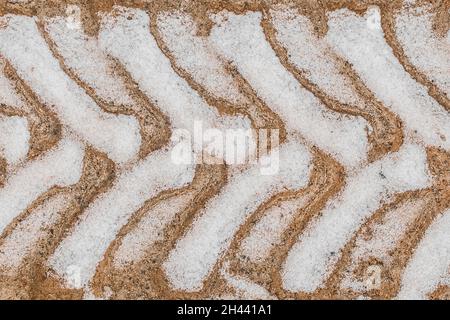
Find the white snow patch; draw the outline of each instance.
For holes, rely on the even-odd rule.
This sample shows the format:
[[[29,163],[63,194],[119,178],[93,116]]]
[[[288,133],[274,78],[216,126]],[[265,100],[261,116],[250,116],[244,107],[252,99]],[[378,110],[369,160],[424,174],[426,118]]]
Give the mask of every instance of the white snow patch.
[[[5,158],[8,164],[16,164],[25,158],[28,152],[30,135],[28,129],[28,123],[25,118],[13,116],[14,117],[5,117],[0,115],[0,156]]]
[[[0,234],[9,223],[17,216],[21,213],[40,195],[54,186],[58,186],[62,187],[71,185],[77,182],[80,178],[82,169],[84,153],[84,147],[70,138],[64,138],[56,148],[46,153],[35,161],[27,163],[25,166],[17,170],[14,174],[9,176],[5,186],[0,191]]]

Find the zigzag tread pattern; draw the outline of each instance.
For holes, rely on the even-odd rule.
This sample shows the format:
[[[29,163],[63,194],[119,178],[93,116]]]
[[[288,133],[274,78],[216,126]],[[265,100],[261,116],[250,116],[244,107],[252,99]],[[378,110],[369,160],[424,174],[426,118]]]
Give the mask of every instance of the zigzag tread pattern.
[[[189,0],[151,1],[21,1],[4,1],[0,5],[0,299],[328,299],[449,299],[450,289],[450,0],[278,1],[193,1]],[[252,134],[249,141],[259,147],[268,138],[268,149],[255,155],[257,161],[237,164],[203,146],[189,153],[213,162],[173,163],[178,128],[195,137],[197,122],[208,128],[276,131],[279,140]],[[274,175],[261,174],[263,160],[275,160],[279,165]]]

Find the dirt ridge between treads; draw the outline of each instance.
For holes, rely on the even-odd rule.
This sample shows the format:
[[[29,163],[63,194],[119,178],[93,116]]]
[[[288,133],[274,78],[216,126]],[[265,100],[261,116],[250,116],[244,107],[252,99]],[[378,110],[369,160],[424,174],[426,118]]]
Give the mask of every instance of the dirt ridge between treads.
[[[450,0],[261,0],[136,0],[14,0],[0,1],[0,299],[379,299],[449,299],[450,272]],[[239,130],[250,135],[238,147],[254,144],[239,164],[204,142],[188,149],[190,163],[178,162],[179,142],[197,137],[198,124],[217,133]],[[278,161],[275,174],[263,175],[265,161]]]

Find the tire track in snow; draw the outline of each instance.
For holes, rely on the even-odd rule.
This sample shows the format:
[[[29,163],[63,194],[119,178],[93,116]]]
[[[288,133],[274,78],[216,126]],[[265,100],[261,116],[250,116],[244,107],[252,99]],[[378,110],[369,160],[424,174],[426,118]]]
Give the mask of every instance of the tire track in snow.
[[[171,61],[178,74],[187,80],[192,87],[201,93],[205,100],[216,106],[221,110],[225,104],[227,110],[232,110],[246,114],[250,117],[254,128],[282,128],[279,141],[283,142],[285,138],[284,125],[275,114],[262,102],[248,83],[233,66],[225,62],[216,55],[205,38],[197,35],[195,28],[195,22],[180,12],[158,15],[157,22],[153,22],[153,33],[161,49]],[[221,277],[224,273],[217,266],[223,264],[219,262],[210,276],[206,283],[215,282],[217,277]],[[178,64],[187,69],[189,74],[185,70],[179,69]],[[195,82],[194,77],[200,84]],[[243,109],[241,103],[245,105]],[[180,21],[180,13],[182,18]]]
[[[415,251],[402,277],[402,282],[400,291],[397,297],[399,299],[425,299],[427,294],[446,276],[448,276],[450,261],[449,235],[448,231],[450,227],[450,210],[447,211],[438,216],[430,227],[426,232],[422,240]]]
[[[416,145],[407,144],[402,147],[399,152],[391,154],[386,157],[371,164],[357,172],[347,180],[347,185],[338,197],[328,202],[320,217],[310,223],[288,255],[283,270],[283,282],[284,288],[290,291],[312,293],[321,287],[332,272],[332,268],[341,256],[341,250],[359,228],[382,203],[399,192],[424,188],[429,186],[429,178],[424,149]],[[358,193],[359,197],[355,199],[354,194]]]
[[[84,149],[79,143],[69,138],[70,139],[63,139],[55,149],[36,160],[27,164],[8,179],[4,186],[0,191],[0,208],[2,212],[0,219],[0,233],[30,204],[41,194],[54,186],[65,186],[73,184],[77,182],[79,178],[79,171],[81,166]]]
[[[394,201],[372,215],[368,222],[364,224],[347,245],[348,249],[343,250],[343,255],[334,272],[335,285],[338,285],[342,274],[347,274],[348,278],[341,281],[341,286],[344,290],[349,288],[360,294],[367,292],[374,298],[394,298],[400,287],[400,276],[404,271],[409,259],[428,228],[438,215],[447,208],[450,200],[449,188],[450,178],[448,168],[450,161],[450,156],[441,150],[433,148],[427,148],[427,158],[433,179],[431,187],[419,191],[400,194]],[[379,265],[381,273],[381,282],[379,287],[368,291],[361,282],[350,277],[364,277],[367,266]],[[354,260],[350,261],[350,254]],[[349,269],[345,270],[345,263]]]
[[[280,169],[276,175],[261,176],[258,166],[250,168],[232,178],[219,194],[207,204],[205,209],[183,238],[178,241],[176,247],[170,254],[163,266],[165,273],[173,287],[188,291],[197,291],[201,289],[205,280],[222,254],[229,246],[239,226],[247,220],[250,214],[256,210],[258,206],[275,194],[280,193],[283,189],[294,190],[302,188],[307,183],[310,170],[309,166],[310,158],[309,151],[301,144],[290,142],[279,147]],[[242,190],[247,190],[247,197],[242,196]],[[267,157],[274,157],[273,151]],[[229,199],[233,199],[230,203]]]
[[[61,125],[55,114],[44,104],[38,98],[29,86],[22,80],[9,62],[0,56],[0,69],[2,69],[7,86],[6,90],[14,90],[10,94],[17,96],[11,103],[11,108],[6,108],[6,116],[16,115],[26,117],[28,122],[30,137],[29,143],[30,147],[28,151],[27,158],[31,160],[46,152],[56,145],[61,138]]]
[[[397,151],[403,142],[403,135],[400,122],[396,115],[391,112],[373,97],[351,68],[345,66],[345,62],[336,55],[325,41],[317,37],[314,33],[312,23],[306,18],[285,7],[263,13],[262,25],[267,39],[283,65],[297,80],[303,86],[315,95],[326,106],[334,111],[364,118],[371,126],[368,135],[370,146],[368,153],[369,161],[377,160],[389,152]]]
[[[94,274],[97,265],[123,225],[142,205],[146,201],[164,190],[182,187],[192,181],[194,170],[193,164],[165,166],[171,162],[171,151],[172,145],[153,153],[120,175],[111,190],[102,196],[87,209],[82,222],[78,224],[73,233],[63,241],[50,262],[51,266],[61,276],[67,278],[67,266],[74,264],[80,268],[81,281],[77,287],[86,286]],[[159,50],[149,31],[149,17],[142,11],[118,8],[115,15],[105,16],[99,38],[102,48],[121,62],[147,95],[158,101],[162,111],[168,113],[173,126],[188,129],[191,133],[194,119],[201,119],[207,124],[212,124],[220,121],[217,115],[172,69],[169,61]],[[143,64],[148,69],[158,70],[165,76],[164,81],[161,77],[155,82],[151,82],[149,77],[143,77]],[[128,55],[129,51],[124,52],[123,44],[132,45],[134,54],[139,56],[141,60],[134,60]],[[179,106],[183,102],[184,112],[181,116],[178,112]],[[136,184],[137,179],[150,182],[144,184]],[[166,96],[167,89],[178,94]],[[113,208],[109,208],[112,201],[116,204]],[[80,246],[82,238],[85,243]],[[84,241],[87,238],[93,241]],[[86,250],[90,253],[85,254]]]
[[[1,18],[1,22],[6,24],[6,27],[0,30],[0,52],[7,58],[19,74],[40,98],[44,100],[58,115],[64,124],[69,126],[78,135],[82,137],[94,146],[105,152],[114,160],[120,162],[125,162],[134,156],[140,143],[140,137],[138,127],[134,119],[126,116],[114,116],[104,113],[86,93],[61,70],[57,61],[52,55],[44,40],[40,35],[34,18],[7,15]],[[52,78],[52,84],[47,80]]]
[[[406,45],[414,43],[410,41],[403,43],[399,42],[400,31],[398,26],[400,17],[395,15],[391,10],[382,10],[381,23],[386,41],[391,47],[395,56],[402,65],[406,72],[408,72],[414,80],[427,88],[429,96],[436,100],[440,105],[448,111],[450,111],[450,106],[448,74],[448,70],[444,69],[442,73],[438,70],[446,65],[445,53],[448,57],[449,45],[442,40],[440,48],[435,45],[437,41],[430,43],[424,47],[420,49],[420,56],[427,55],[431,65],[440,53],[444,54],[441,64],[445,64],[434,68],[431,74],[425,69],[419,67],[416,62],[424,62],[419,57],[410,57],[409,53],[414,48]],[[414,35],[419,35],[423,36],[427,33],[430,34],[431,30],[422,30],[418,31],[413,31]],[[414,22],[410,21],[405,25],[414,28]],[[421,23],[423,28],[426,28],[427,21]],[[404,9],[401,14],[407,14]],[[428,51],[432,46],[434,51]],[[434,56],[428,56],[434,52]],[[407,37],[408,30],[405,31]],[[446,81],[442,78],[447,77]],[[443,49],[444,52],[438,52]],[[428,38],[432,41],[434,39]],[[444,80],[444,83],[440,82]]]
[[[22,117],[4,117],[0,115],[0,157],[4,158],[8,164],[12,165],[16,164],[22,160],[25,159],[29,149],[29,135],[27,121]]]
[[[243,273],[254,275],[251,280],[268,289],[270,293],[279,298],[297,298],[283,288],[280,271],[289,252],[308,223],[319,214],[328,200],[336,196],[343,186],[344,168],[331,157],[315,149],[312,172],[309,183],[305,188],[298,191],[277,195],[265,203],[248,219],[246,223],[241,225],[240,229],[235,235],[229,251],[223,261],[230,261],[230,273],[239,275]],[[251,256],[247,255],[251,252]]]
[[[156,19],[159,9],[149,8],[140,3],[135,4],[151,14],[148,25],[142,28],[146,31],[142,32],[137,24],[125,21],[126,37],[112,38],[118,44],[110,43],[114,48],[105,46],[104,38],[97,42],[96,35],[98,29],[105,31],[105,13],[100,14],[103,19],[103,27],[92,10],[111,10],[112,2],[107,2],[100,8],[94,4],[87,6],[80,4],[83,16],[83,26],[86,25],[86,35],[79,43],[83,49],[86,41],[92,40],[94,51],[101,55],[106,54],[108,63],[114,68],[113,83],[123,83],[126,88],[121,87],[117,92],[127,92],[141,109],[135,109],[132,114],[127,103],[114,104],[120,98],[101,90],[102,82],[88,71],[77,74],[77,69],[83,67],[79,61],[71,61],[69,57],[61,55],[59,59],[67,68],[61,68],[79,88],[85,92],[94,102],[105,110],[117,111],[135,116],[138,120],[142,140],[137,151],[141,160],[137,164],[134,158],[122,168],[119,165],[118,174],[119,178],[113,185],[110,166],[113,163],[102,154],[104,174],[91,172],[92,197],[80,199],[85,187],[83,176],[77,184],[79,193],[75,195],[74,186],[51,188],[39,196],[8,225],[0,242],[0,252],[3,246],[11,255],[14,251],[13,240],[19,237],[31,242],[24,241],[23,246],[27,243],[37,243],[36,250],[45,250],[43,258],[37,258],[35,251],[26,253],[17,278],[10,278],[10,286],[0,288],[1,296],[14,296],[15,290],[24,297],[48,297],[71,298],[89,297],[91,289],[96,297],[127,298],[156,298],[167,297],[202,298],[232,296],[248,297],[255,293],[257,297],[301,298],[334,297],[355,298],[359,293],[366,297],[394,297],[400,284],[397,280],[403,273],[412,256],[420,240],[435,216],[447,206],[448,180],[445,179],[446,161],[435,159],[446,158],[448,136],[445,113],[440,113],[437,103],[432,102],[433,98],[445,106],[439,99],[445,99],[441,91],[433,91],[430,87],[433,74],[425,72],[427,79],[421,81],[413,71],[424,72],[419,67],[420,63],[411,59],[412,64],[408,67],[407,49],[404,44],[399,48],[390,40],[384,19],[398,16],[402,11],[380,1],[382,24],[377,23],[377,16],[372,14],[373,8],[369,10],[362,22],[376,34],[382,25],[386,34],[382,34],[380,44],[375,45],[375,49],[384,48],[386,43],[392,48],[394,59],[386,59],[394,64],[394,76],[389,72],[385,75],[398,80],[390,83],[399,83],[404,87],[399,91],[402,96],[421,96],[408,102],[412,107],[417,109],[415,113],[406,110],[403,105],[394,99],[389,89],[377,87],[376,80],[382,79],[368,79],[365,68],[354,56],[347,56],[352,49],[332,48],[342,56],[336,56],[332,63],[341,68],[338,72],[344,72],[364,102],[360,102],[352,104],[339,100],[339,92],[327,90],[325,85],[318,80],[313,78],[315,73],[306,74],[295,73],[301,69],[293,58],[289,45],[281,44],[292,57],[287,57],[275,43],[278,39],[263,39],[264,44],[274,49],[274,61],[283,62],[280,69],[289,74],[311,93],[325,106],[331,109],[362,115],[373,128],[368,132],[367,147],[358,158],[357,165],[341,160],[339,156],[313,140],[318,138],[311,135],[306,143],[315,155],[312,174],[308,185],[296,191],[278,193],[263,200],[238,227],[231,237],[230,245],[213,264],[210,272],[204,279],[202,289],[192,292],[174,289],[166,276],[163,265],[180,241],[193,229],[204,212],[199,208],[182,208],[188,203],[211,203],[221,192],[221,187],[229,186],[224,175],[225,167],[203,168],[196,168],[194,177],[179,189],[156,190],[155,196],[142,197],[133,210],[126,209],[127,218],[115,226],[117,231],[110,244],[103,244],[106,251],[96,259],[100,261],[95,268],[89,288],[73,289],[70,275],[66,273],[62,279],[47,262],[48,258],[53,256],[65,239],[70,239],[72,232],[80,232],[76,221],[83,221],[89,213],[85,216],[84,207],[88,208],[101,201],[102,197],[114,191],[114,186],[120,184],[120,180],[147,160],[169,150],[165,146],[170,134],[169,126],[176,128],[186,126],[195,119],[195,115],[202,115],[197,119],[205,119],[212,126],[225,127],[231,121],[245,126],[241,118],[237,120],[228,116],[242,114],[248,117],[254,128],[275,127],[286,127],[290,139],[298,139],[291,134],[301,128],[292,118],[291,114],[281,112],[281,108],[273,108],[275,103],[269,103],[264,95],[268,90],[261,90],[262,85],[258,86],[249,77],[250,69],[247,73],[240,69],[243,63],[228,62],[229,58],[222,54],[215,60],[215,52],[205,58],[210,65],[201,65],[203,50],[209,52],[211,41],[207,31],[212,28],[213,34],[216,27],[212,25],[211,19],[205,22],[199,15],[190,18],[191,3],[182,18],[179,11],[163,13],[158,23]],[[311,292],[292,292],[283,288],[283,266],[290,251],[299,237],[307,236],[308,228],[324,211],[325,202],[331,203],[335,201],[335,194],[348,188],[348,184],[357,172],[363,172],[367,169],[365,159],[371,162],[376,160],[383,161],[401,154],[401,150],[395,153],[402,143],[401,127],[398,118],[402,119],[404,125],[406,141],[412,140],[416,143],[424,144],[428,154],[427,163],[434,177],[433,185],[422,190],[394,193],[392,198],[382,200],[387,205],[377,204],[383,208],[371,210],[363,226],[355,229],[351,234],[351,240],[343,245],[342,256],[332,267],[329,276],[325,278],[323,287]],[[39,108],[55,110],[53,105],[44,100],[36,88],[30,85],[25,76],[21,81],[21,66],[13,64],[10,56],[5,61],[8,80],[12,80],[15,89],[26,103],[18,109],[14,103],[2,104],[0,113],[8,117],[25,117],[30,125],[30,137],[31,141],[43,139],[38,145],[30,143],[33,149],[25,160],[40,159],[53,149],[61,137],[61,127],[57,119],[63,120],[60,115],[49,112],[36,112]],[[363,291],[351,292],[347,291],[340,273],[347,264],[346,256],[364,248],[373,248],[373,243],[383,235],[383,229],[393,239],[399,239],[391,258],[396,262],[390,271],[394,276],[393,282],[384,283],[379,291]],[[330,30],[327,34],[325,12],[338,9],[342,4],[314,4],[312,12],[307,4],[298,4],[299,15],[312,18],[314,33],[325,37],[316,40],[333,47],[329,34],[335,32],[334,27],[336,14],[344,10],[329,13],[330,21]],[[44,235],[35,231],[29,221],[44,221],[49,211],[40,209],[45,202],[44,198],[48,195],[50,203],[59,203],[56,191],[63,192],[65,196],[70,197],[74,206],[79,202],[80,206],[76,211],[72,207],[59,215],[67,217],[56,222],[50,219],[45,221],[56,228],[60,234],[53,238],[49,228]],[[260,11],[264,14],[271,12],[272,7],[251,1],[247,7],[232,3],[223,6],[216,4],[207,5],[200,11],[205,15],[211,13],[219,15],[230,15],[221,11],[225,8],[231,9],[241,19],[249,10]],[[448,290],[446,279],[437,281],[435,276],[434,281],[422,280],[426,285],[435,284],[433,288],[419,289],[421,297],[443,298]],[[391,206],[401,211],[409,207],[400,199],[417,196],[411,211],[405,221],[393,221],[388,219],[398,211],[390,211]],[[209,83],[205,75],[215,76],[217,72],[216,67],[237,86],[237,92],[230,93],[225,90],[226,82]],[[33,9],[34,2],[28,7],[22,4],[13,6],[14,13],[26,13],[31,16],[37,11],[41,22],[52,20],[44,18],[46,10],[45,6]],[[120,52],[120,45],[132,43],[127,37],[133,38],[138,32],[140,40],[153,42],[152,49],[139,43],[131,48],[145,49],[138,52]],[[259,239],[268,240],[270,244],[257,249],[263,252],[261,256],[253,257],[250,262],[241,256]],[[264,229],[272,218],[280,215],[282,215],[278,231],[269,234],[274,237],[264,238]],[[139,240],[144,228],[155,228],[160,231],[160,238]],[[177,16],[192,29],[176,28],[168,31],[160,23],[173,26],[174,20],[166,20]],[[138,21],[143,21],[139,10],[114,8],[114,12],[119,13],[119,18],[131,13],[130,18],[134,20],[133,12],[138,14]],[[348,180],[346,185],[343,180],[344,176],[343,168],[322,151],[327,152],[337,158],[348,168],[357,167],[353,170],[347,170]],[[137,241],[141,247],[139,254],[124,257],[122,253],[133,246],[133,241]],[[150,122],[153,129],[159,128],[165,131],[158,136],[143,133],[143,128]],[[365,11],[367,7],[367,1],[357,4],[349,1],[342,5],[348,6],[360,12]],[[376,233],[372,242],[362,241],[363,231],[367,227]],[[405,69],[423,88],[413,85],[399,70]],[[19,291],[20,284],[16,280],[22,277],[29,286]],[[162,79],[172,90],[164,91],[162,86],[156,83]],[[150,64],[148,57],[142,57],[146,52],[158,58]],[[172,201],[179,204],[175,213],[170,211],[170,205]],[[133,59],[144,63],[146,72],[140,69]],[[370,36],[370,40],[363,43],[363,47],[379,40]],[[190,62],[185,54],[190,50],[194,50]],[[94,54],[92,59],[101,65],[103,61]],[[350,264],[358,270],[365,262]],[[50,43],[50,49],[63,50],[63,46],[54,46]],[[361,134],[355,135],[355,139],[365,137],[364,130],[360,130]],[[49,124],[41,120],[50,115],[52,120]],[[182,35],[169,34],[174,30],[182,30]],[[445,272],[437,272],[436,268],[430,275],[441,274],[445,278]],[[37,132],[35,123],[42,125],[43,131]],[[201,179],[196,177],[206,171],[210,173]],[[22,167],[13,168],[12,176],[22,169]],[[359,245],[354,248],[351,244],[357,237]],[[183,107],[190,104],[196,105],[189,111]],[[432,209],[424,210],[420,207],[425,203]],[[267,37],[267,20],[262,23]],[[147,123],[148,113],[156,117]],[[58,57],[56,51],[52,50],[53,61]],[[162,168],[168,164],[161,161],[157,168]],[[404,231],[413,229],[420,231],[414,234]],[[21,255],[27,249],[17,247]],[[260,76],[264,76],[263,71],[254,69]],[[381,215],[387,219],[377,224]],[[365,59],[377,63],[376,56],[370,59]],[[218,38],[215,41],[222,45],[223,39]],[[44,244],[50,239],[52,244],[48,247]],[[370,112],[359,107],[365,104]],[[156,219],[158,215],[165,217],[162,221]],[[315,42],[313,49],[322,48]],[[115,18],[111,16],[109,20],[116,24]],[[359,28],[356,37],[365,28]],[[339,120],[349,117],[339,115]],[[116,264],[122,259],[126,264]],[[387,174],[383,170],[380,179]],[[154,75],[147,70],[156,70]],[[34,162],[25,162],[24,167]],[[232,99],[244,97],[242,101]],[[66,123],[62,120],[62,127],[66,127]],[[329,130],[322,126],[320,131]],[[339,46],[346,42],[339,40]],[[85,155],[85,165],[93,160],[87,161]],[[361,196],[361,190],[354,193]],[[390,31],[397,32],[396,26]],[[282,60],[290,60],[288,65]],[[164,115],[159,115],[158,107]],[[161,148],[157,153],[149,153]],[[316,151],[314,144],[321,149]],[[154,6],[158,6],[159,2],[155,1]],[[388,245],[382,249],[388,251]],[[88,24],[94,20],[92,27]],[[422,116],[414,118],[414,114]],[[61,23],[65,18],[59,18]],[[111,49],[116,50],[111,55]],[[384,50],[381,56],[386,56]],[[93,180],[98,180],[98,186]],[[33,279],[33,274],[39,275]],[[200,2],[199,7],[205,6]],[[4,31],[3,24],[0,31]],[[175,97],[168,97],[171,93]],[[261,275],[254,275],[259,271]],[[18,70],[19,77],[14,69]],[[103,89],[109,86],[104,84]],[[251,228],[252,224],[258,227]],[[213,190],[207,191],[211,186]],[[321,188],[329,183],[326,188]],[[27,98],[23,98],[25,92]]]
[[[62,70],[74,81],[104,110],[111,113],[133,116],[140,122],[140,133],[142,137],[139,154],[141,158],[162,146],[168,139],[168,135],[165,131],[168,126],[168,122],[161,112],[139,94],[136,88],[131,89],[124,70],[118,64],[103,53],[99,48],[98,42],[95,38],[87,36],[84,32],[79,29],[69,28],[65,18],[60,17],[37,22],[41,34],[45,40],[53,55],[58,60]],[[95,67],[96,73],[91,72]]]
[[[122,229],[108,250],[98,268],[93,281],[94,290],[101,293],[105,287],[113,288],[113,298],[150,298],[179,296],[183,293],[175,293],[168,283],[162,270],[162,263],[167,259],[167,255],[175,245],[177,240],[185,233],[203,205],[220,190],[227,182],[226,170],[225,166],[217,165],[198,165],[194,178],[190,185],[182,189],[165,191],[157,197],[149,200],[139,209]],[[188,296],[192,299],[197,296]]]
[[[256,12],[239,15],[224,12],[215,16],[216,26],[212,29],[210,38],[214,46],[221,55],[230,60],[258,94],[274,112],[278,113],[285,124],[288,132],[298,132],[314,145],[331,154],[348,167],[357,166],[366,160],[367,142],[364,120],[341,115],[328,109],[311,93],[301,86],[293,76],[287,71],[283,67],[275,53],[267,42],[261,26],[261,14]],[[324,132],[323,128],[329,128]]]
[[[175,71],[189,83],[209,104],[214,106],[221,112],[232,115],[241,114],[248,116],[254,129],[278,129],[281,143],[287,138],[284,125],[280,118],[261,101],[237,70],[218,57],[208,42],[207,38],[197,35],[199,27],[192,18],[180,11],[167,13],[151,14],[151,30],[162,52],[169,58]]]
[[[59,279],[48,276],[48,270],[46,266],[47,260],[59,243],[71,229],[86,206],[99,194],[106,190],[114,177],[114,164],[103,154],[88,148],[84,157],[83,169],[80,180],[73,186],[53,189],[41,196],[18,217],[5,231],[0,242],[0,268],[5,276],[1,282],[0,291],[3,295],[10,288],[17,287],[17,282],[21,283],[21,291],[25,299],[38,299],[51,297],[58,298],[78,298],[82,296],[81,292],[66,289]]]
[[[427,93],[426,88],[414,80],[404,69],[395,56],[395,52],[387,45],[380,21],[380,8],[372,7],[366,11],[365,16],[359,16],[348,10],[343,9],[329,13],[329,23],[330,29],[326,36],[327,40],[337,52],[353,64],[355,70],[366,84],[382,102],[392,110],[397,113],[405,126],[406,136],[413,137],[433,146],[440,147],[446,150],[450,150],[450,115],[431,97]],[[382,75],[379,70],[383,70]]]

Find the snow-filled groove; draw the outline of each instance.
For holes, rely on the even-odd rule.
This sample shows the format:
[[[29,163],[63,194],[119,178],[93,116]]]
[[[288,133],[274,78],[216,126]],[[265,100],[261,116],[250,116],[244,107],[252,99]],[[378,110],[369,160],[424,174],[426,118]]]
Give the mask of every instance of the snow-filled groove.
[[[245,6],[233,1],[201,2],[186,0],[182,10],[164,0],[146,1],[99,1],[103,4],[39,1],[7,1],[0,5],[0,298],[13,299],[240,299],[396,299],[441,299],[449,296],[450,263],[448,249],[450,186],[449,42],[448,1],[426,4],[413,0],[397,1],[381,0],[370,6],[367,1],[328,2],[248,0]],[[245,133],[245,140],[232,140],[237,153],[229,157],[228,135],[232,131]],[[261,152],[257,149],[268,140],[270,144]],[[214,142],[227,149],[221,154]]]

